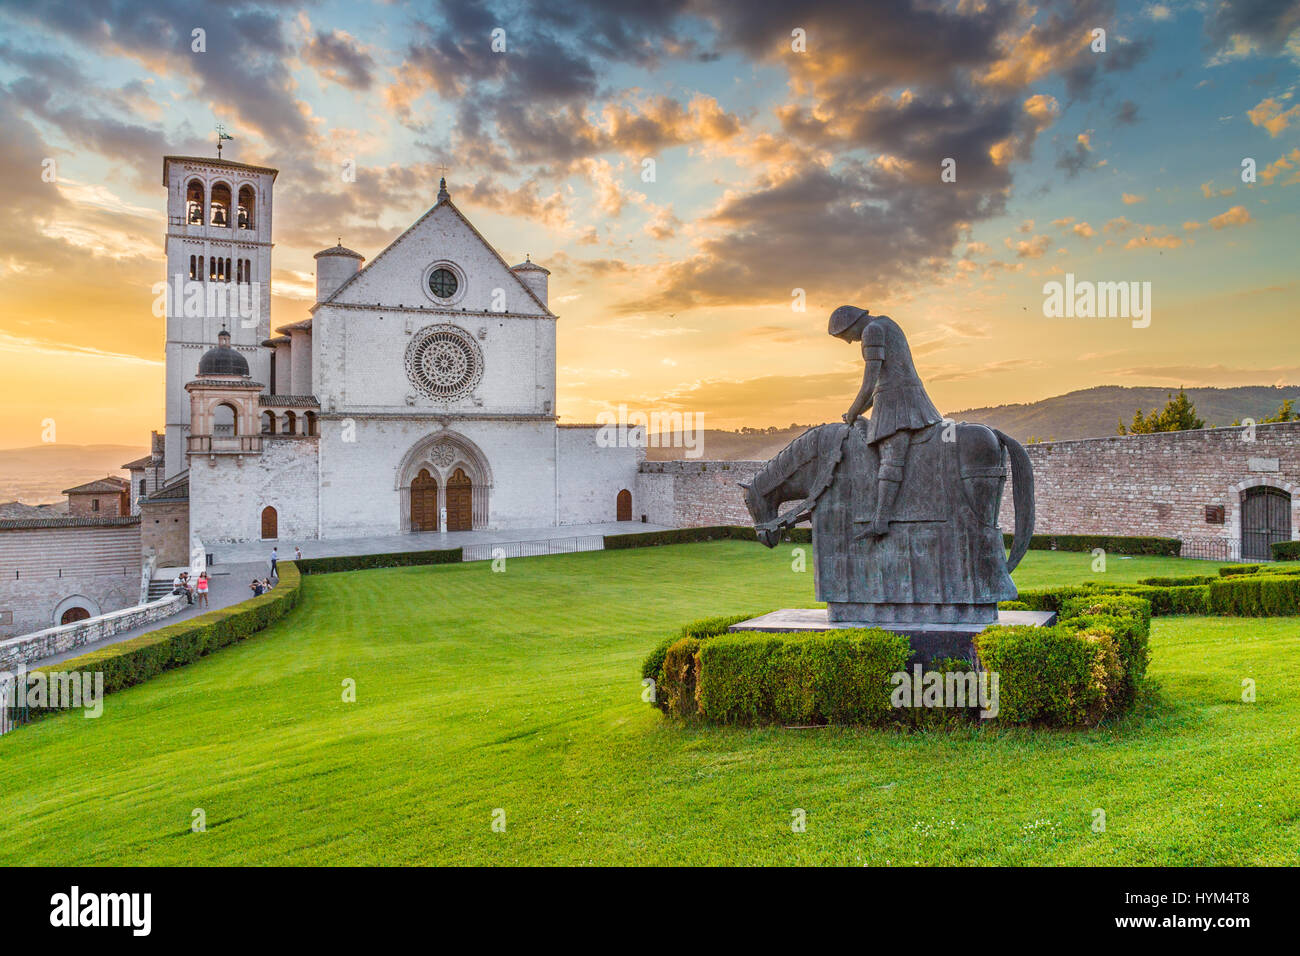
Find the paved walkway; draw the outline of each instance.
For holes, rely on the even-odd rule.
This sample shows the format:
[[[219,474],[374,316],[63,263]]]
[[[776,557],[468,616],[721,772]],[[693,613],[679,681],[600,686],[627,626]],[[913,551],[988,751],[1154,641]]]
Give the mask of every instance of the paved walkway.
[[[80,646],[27,665],[28,669],[54,664],[131,639],[159,628],[189,619],[207,611],[227,607],[252,597],[250,586],[253,577],[264,577],[269,575],[269,564],[265,562],[255,563],[232,564],[219,569],[213,568],[209,576],[209,606],[205,608],[195,604],[170,617],[119,633],[100,641]]]
[[[459,532],[425,532],[383,536],[326,539],[322,540],[282,538],[278,540],[232,544],[209,544],[207,549],[214,555],[215,567],[220,568],[228,562],[248,563],[258,561],[267,564],[272,546],[277,548],[280,559],[292,560],[295,546],[301,547],[304,558],[327,557],[448,549],[470,545],[528,542],[668,530],[663,526],[633,522],[609,522],[596,524],[551,526],[538,528],[490,530]]]

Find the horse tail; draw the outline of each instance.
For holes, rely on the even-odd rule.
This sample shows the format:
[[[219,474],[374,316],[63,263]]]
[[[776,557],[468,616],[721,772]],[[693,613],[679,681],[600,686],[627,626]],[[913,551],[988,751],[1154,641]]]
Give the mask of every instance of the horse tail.
[[[1015,523],[1013,542],[1007,561],[1008,574],[1015,569],[1029,548],[1035,521],[1032,465],[1026,451],[1018,442],[996,429],[992,429],[996,435],[1002,447],[1009,453],[1011,469]]]

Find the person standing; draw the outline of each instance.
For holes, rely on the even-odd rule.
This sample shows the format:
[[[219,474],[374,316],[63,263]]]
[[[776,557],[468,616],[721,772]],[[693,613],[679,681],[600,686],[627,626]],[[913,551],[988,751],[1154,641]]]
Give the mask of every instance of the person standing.
[[[196,588],[198,599],[198,603],[200,607],[209,607],[208,599],[209,579],[206,571],[202,571],[199,575],[196,584]]]
[[[295,546],[295,561],[299,563],[302,559],[302,552],[300,546]]]
[[[278,558],[278,549],[274,545],[270,557],[271,575],[277,578],[279,577],[277,568]]]

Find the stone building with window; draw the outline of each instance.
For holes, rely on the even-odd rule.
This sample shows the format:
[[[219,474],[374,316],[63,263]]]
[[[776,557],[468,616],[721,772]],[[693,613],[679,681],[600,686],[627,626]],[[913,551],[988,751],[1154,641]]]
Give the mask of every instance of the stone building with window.
[[[189,530],[205,543],[390,535],[408,532],[529,528],[630,520],[635,511],[636,472],[644,453],[637,435],[606,448],[597,426],[560,425],[556,413],[556,316],[548,306],[549,271],[528,259],[511,267],[453,203],[444,179],[431,208],[371,261],[339,244],[316,253],[316,298],[305,316],[270,330],[272,169],[193,157],[165,157],[163,178],[169,194],[166,439],[163,457],[168,508],[174,508],[179,479],[187,488]]]

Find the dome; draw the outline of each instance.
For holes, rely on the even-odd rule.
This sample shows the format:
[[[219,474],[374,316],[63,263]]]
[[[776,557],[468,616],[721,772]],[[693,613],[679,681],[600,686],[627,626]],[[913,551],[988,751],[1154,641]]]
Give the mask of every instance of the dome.
[[[352,258],[363,261],[364,257],[360,253],[342,246],[340,243],[335,246],[322,250],[314,255],[315,259],[331,256],[338,256]]]
[[[250,372],[247,360],[230,346],[230,336],[226,330],[222,329],[218,336],[218,345],[204,354],[198,363],[198,375],[249,377]]]

